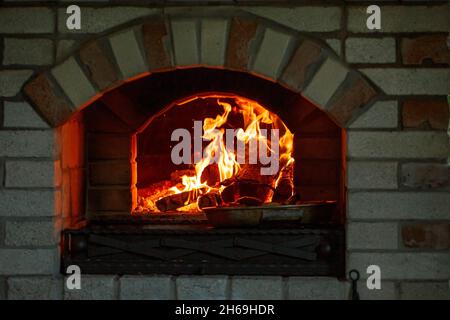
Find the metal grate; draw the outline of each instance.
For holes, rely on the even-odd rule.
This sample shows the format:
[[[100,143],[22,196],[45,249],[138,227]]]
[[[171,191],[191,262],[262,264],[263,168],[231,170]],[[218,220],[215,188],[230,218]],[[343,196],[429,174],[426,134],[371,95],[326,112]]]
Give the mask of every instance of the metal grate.
[[[242,275],[294,275],[317,276],[344,276],[344,230],[340,227],[315,228],[309,227],[295,228],[269,227],[233,229],[214,229],[204,224],[182,226],[171,226],[95,225],[79,230],[67,230],[63,232],[64,248],[62,263],[63,271],[71,264],[79,265],[83,273],[102,274],[217,274]]]

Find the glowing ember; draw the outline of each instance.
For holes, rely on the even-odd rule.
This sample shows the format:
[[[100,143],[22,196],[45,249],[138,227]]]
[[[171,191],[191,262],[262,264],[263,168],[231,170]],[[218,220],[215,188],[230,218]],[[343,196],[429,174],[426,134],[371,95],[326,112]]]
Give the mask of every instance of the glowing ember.
[[[181,176],[178,184],[171,186],[167,183],[156,184],[153,191],[148,191],[144,194],[140,194],[138,211],[147,212],[169,211],[174,208],[180,211],[198,211],[197,199],[205,194],[215,195],[208,200],[214,201],[233,181],[250,180],[268,186],[267,190],[276,189],[280,181],[288,179],[292,185],[292,173],[294,160],[291,155],[293,147],[293,135],[280,119],[256,102],[239,96],[219,95],[209,95],[196,96],[175,104],[182,107],[197,99],[212,99],[224,111],[214,118],[205,118],[202,122],[202,138],[207,144],[200,153],[200,157],[195,162],[193,170]],[[276,154],[276,172],[270,172],[265,166]],[[211,179],[209,171],[213,166],[218,173],[217,179]],[[271,202],[273,193],[265,192],[270,195],[260,200],[263,202]],[[243,126],[237,129],[231,118],[238,119]],[[292,196],[292,190],[288,191],[287,197]],[[259,151],[259,162],[256,155]],[[269,139],[268,131],[272,133]],[[244,198],[250,198],[244,194]]]

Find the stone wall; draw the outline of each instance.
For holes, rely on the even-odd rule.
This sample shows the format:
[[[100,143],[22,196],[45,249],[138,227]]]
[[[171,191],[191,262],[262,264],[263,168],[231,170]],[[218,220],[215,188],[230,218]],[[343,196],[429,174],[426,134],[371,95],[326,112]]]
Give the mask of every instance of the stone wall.
[[[368,291],[362,282],[359,286],[362,298],[411,299],[418,298],[449,299],[450,257],[450,173],[447,159],[450,153],[447,134],[449,111],[445,96],[449,93],[448,70],[449,54],[446,41],[449,28],[448,2],[444,1],[382,1],[382,31],[372,32],[365,28],[365,1],[314,1],[314,6],[304,1],[269,1],[237,1],[239,5],[229,5],[230,1],[220,1],[217,6],[181,7],[174,1],[164,1],[168,6],[154,5],[154,1],[115,1],[111,3],[106,0],[79,1],[82,8],[82,31],[68,31],[65,26],[65,1],[3,1],[0,15],[0,298],[16,299],[35,298],[61,299],[102,298],[108,299],[153,298],[181,299],[206,297],[230,299],[257,298],[302,299],[320,298],[347,299],[349,289],[348,282],[330,278],[165,276],[144,277],[84,276],[84,291],[65,291],[59,269],[59,231],[68,215],[78,212],[64,196],[67,185],[77,189],[76,176],[83,167],[81,163],[65,166],[60,145],[62,132],[50,128],[32,108],[22,89],[28,79],[67,59],[86,41],[147,21],[147,17],[164,14],[203,15],[217,16],[223,13],[262,17],[278,28],[288,28],[302,35],[326,43],[351,69],[359,71],[382,92],[381,97],[355,120],[351,119],[348,125],[348,206],[347,223],[348,269],[357,268],[366,279],[366,267],[371,264],[380,265],[382,273],[382,290]],[[120,67],[125,78],[133,75],[134,70],[123,60]],[[194,51],[182,50],[193,54],[183,57],[188,65],[198,60]],[[255,64],[258,70],[274,70],[265,60]],[[53,82],[42,85],[40,92],[46,93]],[[77,101],[84,104],[92,92],[86,89],[86,98]],[[53,114],[55,118],[65,117],[65,113]],[[49,104],[62,103],[58,98]],[[58,80],[64,82],[63,74]]]

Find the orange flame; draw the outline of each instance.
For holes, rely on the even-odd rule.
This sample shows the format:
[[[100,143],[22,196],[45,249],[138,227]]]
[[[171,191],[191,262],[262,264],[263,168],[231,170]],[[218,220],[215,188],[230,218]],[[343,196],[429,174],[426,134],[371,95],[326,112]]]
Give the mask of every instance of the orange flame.
[[[224,187],[208,185],[206,181],[201,180],[202,175],[206,167],[213,163],[215,158],[218,168],[221,182],[234,176],[239,172],[241,167],[238,161],[234,150],[227,149],[224,140],[224,135],[225,131],[223,127],[227,122],[232,106],[228,103],[220,100],[233,98],[235,104],[238,108],[237,112],[242,115],[244,126],[236,131],[236,138],[244,143],[246,148],[251,143],[262,141],[262,145],[266,146],[266,150],[258,152],[275,152],[271,148],[267,137],[261,133],[261,123],[269,125],[275,129],[280,129],[284,134],[279,140],[279,154],[280,168],[282,168],[292,161],[293,135],[280,119],[256,102],[242,97],[221,95],[206,95],[204,96],[199,96],[186,100],[178,105],[183,105],[196,99],[203,98],[216,98],[218,103],[223,109],[223,113],[215,118],[205,118],[203,122],[203,140],[210,141],[203,152],[203,157],[199,162],[195,164],[195,176],[188,176],[184,175],[182,178],[182,188],[173,187],[169,190],[174,193],[178,193],[195,190],[206,190],[203,192],[208,192],[215,188],[220,190]]]

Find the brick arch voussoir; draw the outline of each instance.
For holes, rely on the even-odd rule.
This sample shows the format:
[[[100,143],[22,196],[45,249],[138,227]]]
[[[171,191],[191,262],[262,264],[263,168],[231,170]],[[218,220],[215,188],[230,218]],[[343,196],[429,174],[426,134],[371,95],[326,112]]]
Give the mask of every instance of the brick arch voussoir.
[[[54,128],[66,122],[73,114],[87,106],[100,97],[112,94],[115,88],[122,84],[153,73],[200,66],[242,71],[274,81],[302,95],[328,114],[340,126],[345,128],[374,103],[379,95],[379,90],[362,76],[358,71],[352,70],[336,56],[332,50],[322,41],[304,37],[297,32],[277,25],[272,22],[258,17],[236,16],[232,17],[163,17],[139,24],[89,41],[70,56],[66,60],[35,76],[26,83],[23,90],[25,95],[39,113]]]

